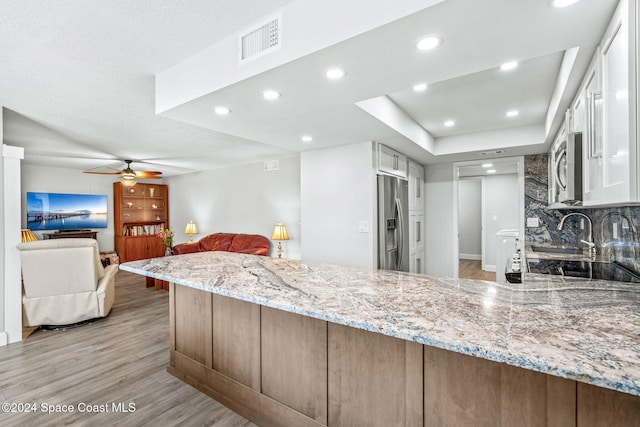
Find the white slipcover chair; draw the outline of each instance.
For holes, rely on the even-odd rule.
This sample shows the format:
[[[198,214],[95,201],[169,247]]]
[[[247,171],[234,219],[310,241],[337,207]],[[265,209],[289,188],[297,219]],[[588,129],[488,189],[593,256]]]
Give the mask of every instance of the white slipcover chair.
[[[51,325],[67,325],[95,318],[107,316],[111,309],[115,296],[115,275],[118,269],[118,265],[110,265],[105,269],[101,263],[97,241],[93,239],[81,238],[71,238],[69,239],[56,239],[22,243],[17,245],[21,255],[23,282],[23,321],[26,326]]]

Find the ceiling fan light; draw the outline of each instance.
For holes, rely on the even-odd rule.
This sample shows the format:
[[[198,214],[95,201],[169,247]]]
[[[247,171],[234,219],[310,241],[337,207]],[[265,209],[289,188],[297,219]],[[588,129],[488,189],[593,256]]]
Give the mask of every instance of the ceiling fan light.
[[[127,187],[131,187],[135,185],[136,184],[135,175],[136,174],[124,173],[123,173],[121,177],[120,181],[123,185]]]

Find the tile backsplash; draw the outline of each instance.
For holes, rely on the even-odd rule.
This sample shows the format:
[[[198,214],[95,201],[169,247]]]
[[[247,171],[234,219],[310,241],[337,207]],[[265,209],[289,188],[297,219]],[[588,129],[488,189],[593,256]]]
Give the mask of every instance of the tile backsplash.
[[[572,212],[579,212],[585,214],[591,219],[593,226],[593,237],[597,253],[607,256],[636,271],[640,271],[640,249],[637,230],[640,220],[640,206],[631,206],[604,208],[589,208],[549,209],[548,204],[548,158],[546,154],[525,156],[525,217],[530,218],[538,218],[540,222],[539,227],[525,227],[525,243],[529,244],[585,246],[579,239],[588,240],[588,224],[577,215],[567,219],[563,230],[556,229],[563,216]],[[629,224],[627,217],[633,225]]]

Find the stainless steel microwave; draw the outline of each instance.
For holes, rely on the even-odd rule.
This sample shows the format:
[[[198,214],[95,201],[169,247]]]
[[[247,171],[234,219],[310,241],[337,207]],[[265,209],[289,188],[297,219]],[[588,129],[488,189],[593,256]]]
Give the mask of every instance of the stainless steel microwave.
[[[551,180],[552,190],[555,196],[555,201],[570,204],[581,204],[582,200],[582,133],[568,133],[566,137],[554,146],[551,153],[550,164],[550,171],[553,175]]]

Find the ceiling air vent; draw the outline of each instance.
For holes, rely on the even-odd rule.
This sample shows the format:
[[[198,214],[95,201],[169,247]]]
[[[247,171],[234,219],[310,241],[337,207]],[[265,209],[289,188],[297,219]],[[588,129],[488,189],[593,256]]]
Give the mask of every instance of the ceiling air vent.
[[[264,170],[265,172],[279,170],[279,161],[277,160],[273,160],[269,161],[265,161],[264,164]]]
[[[263,21],[258,24],[241,33],[239,37],[240,51],[240,62],[241,64],[259,57],[271,52],[276,49],[281,47],[282,41],[281,33],[282,29],[280,16],[273,16]]]

